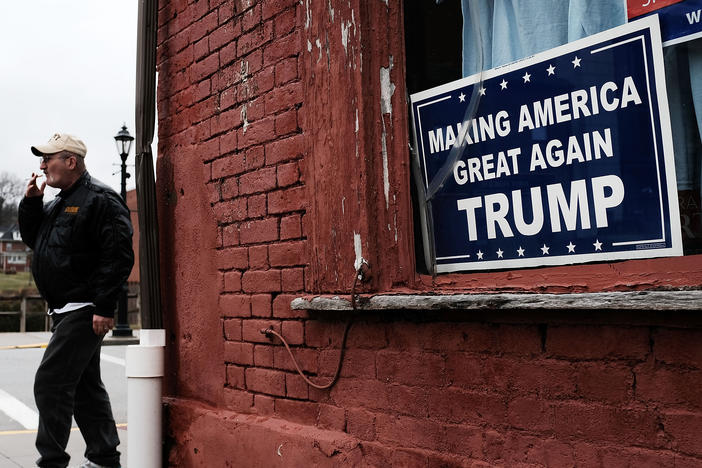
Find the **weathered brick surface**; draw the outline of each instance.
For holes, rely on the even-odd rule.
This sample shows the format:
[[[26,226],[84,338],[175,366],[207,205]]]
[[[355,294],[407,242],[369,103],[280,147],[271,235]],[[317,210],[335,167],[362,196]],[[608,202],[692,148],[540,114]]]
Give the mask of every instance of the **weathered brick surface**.
[[[344,431],[346,427],[346,411],[342,408],[331,405],[323,404],[319,404],[319,428],[329,429],[337,431]]]
[[[242,323],[241,319],[223,318],[222,321],[222,328],[225,341],[241,341],[242,335]]]
[[[572,318],[570,311],[518,313],[506,317],[497,311],[438,313],[434,311],[362,313],[349,331],[340,379],[330,390],[318,390],[305,383],[280,340],[260,333],[269,326],[285,337],[301,369],[317,384],[329,382],[337,367],[347,313],[292,310],[290,304],[295,297],[319,293],[348,294],[348,290],[317,291],[312,264],[316,218],[312,167],[324,161],[318,153],[329,149],[310,146],[310,92],[310,72],[316,73],[317,46],[307,53],[306,3],[295,0],[162,0],[159,21],[159,148],[166,170],[193,181],[185,190],[190,200],[198,182],[208,223],[185,227],[198,234],[216,228],[214,251],[208,244],[185,246],[212,260],[213,284],[198,284],[200,272],[185,270],[187,278],[163,275],[177,310],[168,312],[174,332],[173,352],[200,356],[209,365],[222,393],[200,394],[197,381],[170,388],[169,398],[204,401],[207,412],[232,416],[232,412],[284,419],[284,423],[307,425],[336,437],[342,432],[362,443],[362,466],[681,466],[702,466],[702,392],[698,391],[702,373],[702,329],[692,321],[668,326],[663,314],[651,325],[614,311],[610,320]],[[186,341],[191,325],[213,328],[221,343]],[[192,308],[192,296],[217,291],[214,315]],[[350,21],[350,12],[338,7],[329,22],[338,35],[340,21]],[[160,206],[168,213],[188,210],[177,197]],[[363,74],[374,64],[374,50],[364,50]],[[191,349],[212,349],[203,345],[219,346],[217,355],[201,356]],[[377,67],[364,83],[372,100]],[[368,20],[364,11],[355,11],[354,30]],[[359,117],[364,133],[375,137],[362,110]],[[350,235],[329,249],[352,247]],[[221,446],[229,446],[231,434],[220,432]],[[352,103],[363,110],[378,105],[364,101]],[[186,243],[166,228],[164,237],[174,236],[180,248]],[[391,79],[398,84],[403,78],[397,65]],[[168,265],[170,252],[167,248],[161,261]],[[193,432],[194,444],[204,442]],[[287,457],[292,444],[281,449]],[[339,174],[340,185],[348,174]]]
[[[291,373],[286,375],[286,393],[287,397],[297,399],[308,399],[309,393],[308,385],[300,375]]]
[[[293,294],[281,294],[276,296],[273,302],[273,316],[277,318],[287,318],[285,319],[300,318],[305,319],[309,317],[309,313],[304,310],[293,310],[290,306],[291,301],[297,296]]]
[[[267,213],[267,198],[265,194],[257,194],[259,195],[254,195],[247,198],[247,212],[248,218],[259,218],[264,217]]]
[[[227,317],[249,317],[251,314],[251,302],[249,297],[247,296],[236,294],[222,294],[219,299],[221,315]]]
[[[272,314],[272,299],[270,294],[256,294],[251,297],[252,316],[257,317],[270,317]],[[285,325],[285,322],[282,324]]]
[[[286,268],[281,271],[281,291],[287,292],[302,291],[304,288],[304,269],[300,267],[301,268]]]
[[[307,425],[315,425],[317,422],[319,410],[318,404],[307,401],[300,401],[288,399],[277,398],[275,402],[275,414],[280,417],[287,420]]]
[[[267,269],[269,267],[268,254],[268,245],[256,245],[249,248],[249,268],[253,270]]]
[[[265,219],[245,222],[240,226],[241,240],[241,244],[250,244],[275,241],[278,240],[279,235],[278,230],[278,219],[270,217]]]
[[[300,238],[302,234],[301,223],[301,216],[298,214],[294,214],[294,215],[282,217],[280,223],[280,239],[284,240]]]
[[[266,367],[270,368],[274,367],[274,350],[272,346],[262,344],[258,344],[254,346],[254,365],[257,367]]]
[[[224,281],[223,292],[236,292],[241,290],[241,271],[230,271],[225,273],[224,274]]]
[[[254,394],[254,402],[253,404],[255,412],[260,415],[270,415],[274,414],[275,408],[274,409],[275,402],[275,398],[262,394]]]
[[[242,365],[252,365],[254,361],[253,359],[254,353],[254,344],[243,342],[225,342],[225,361]]]
[[[347,413],[347,432],[362,440],[367,440],[371,441],[375,439],[375,416],[371,413],[362,409],[354,408],[350,408]]]
[[[304,342],[304,326],[302,322],[298,321],[283,321],[282,324],[282,331],[289,345],[302,345]]]
[[[246,368],[246,376],[247,388],[252,391],[270,395],[285,396],[285,373],[275,370],[256,368]]]
[[[319,353],[317,350],[305,348],[296,347],[291,349],[298,365],[303,371],[310,373],[317,374],[319,369]],[[274,364],[277,368],[295,372],[295,366],[287,350],[281,346],[274,347]],[[275,340],[276,344],[279,341]]]
[[[250,270],[243,273],[242,280],[242,290],[249,293],[254,293],[277,292],[281,290],[281,271],[272,269],[263,271],[255,270]]]
[[[601,359],[605,358],[624,359],[642,359],[649,351],[649,330],[645,328],[623,327],[589,327],[580,325],[576,327],[572,326],[557,326],[549,329],[546,342],[547,351],[554,356],[576,359]]]
[[[305,242],[288,242],[271,245],[270,250],[270,260],[272,266],[284,267],[300,265],[304,265],[306,261],[306,246]]]
[[[273,191],[268,194],[268,209],[270,214],[279,214],[304,210],[307,205],[305,186],[299,186],[281,190]]]
[[[276,164],[285,161],[298,158],[302,156],[304,152],[304,141],[302,135],[298,135],[290,137],[277,140],[266,145],[266,164]]]
[[[248,267],[248,253],[246,248],[235,248],[229,248],[218,250],[216,255],[217,261],[217,268],[222,270],[234,268],[243,269]]]

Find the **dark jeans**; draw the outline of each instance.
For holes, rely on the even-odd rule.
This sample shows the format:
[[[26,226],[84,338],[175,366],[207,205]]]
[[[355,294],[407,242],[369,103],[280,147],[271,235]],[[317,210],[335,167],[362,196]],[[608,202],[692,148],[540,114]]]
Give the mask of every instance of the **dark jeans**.
[[[93,306],[53,316],[52,335],[36,374],[34,388],[35,399],[39,412],[39,423],[36,446],[41,456],[37,462],[39,467],[67,467],[70,457],[65,450],[69,438],[72,416],[74,416],[86,443],[85,457],[95,463],[107,466],[119,466],[119,453],[116,449],[119,441],[108,395],[100,377],[100,352],[102,337],[94,334],[92,327]]]

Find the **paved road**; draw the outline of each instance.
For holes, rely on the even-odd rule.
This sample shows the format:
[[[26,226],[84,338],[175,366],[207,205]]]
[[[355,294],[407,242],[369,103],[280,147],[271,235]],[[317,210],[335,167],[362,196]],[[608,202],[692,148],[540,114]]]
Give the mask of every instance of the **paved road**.
[[[49,334],[42,333],[8,334],[0,333],[0,468],[32,467],[37,457],[34,442],[38,417],[33,395],[33,379],[44,350],[39,347],[26,347],[12,350],[12,346],[30,346],[48,342]],[[126,459],[127,386],[125,371],[125,360],[126,346],[103,346],[101,364],[103,380],[111,398],[114,416],[119,428],[123,466]],[[79,430],[72,430],[68,451],[71,455],[71,462],[77,466],[82,460],[85,447]]]

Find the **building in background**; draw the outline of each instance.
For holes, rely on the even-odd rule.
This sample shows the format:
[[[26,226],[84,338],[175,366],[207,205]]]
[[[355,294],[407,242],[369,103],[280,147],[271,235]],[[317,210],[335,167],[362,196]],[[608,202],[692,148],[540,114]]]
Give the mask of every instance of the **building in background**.
[[[168,466],[622,466],[699,466],[702,462],[702,399],[697,385],[702,377],[702,321],[699,317],[702,264],[698,255],[516,269],[428,274],[420,231],[421,217],[411,173],[409,94],[461,77],[461,2],[311,0],[161,1],[159,10],[158,79],[158,192],[164,324],[168,335],[165,392]],[[327,390],[310,385],[295,371],[298,366],[319,387],[332,381],[344,347],[339,379]],[[265,330],[273,330],[287,341],[295,360],[278,338]],[[541,19],[531,25],[547,35]]]
[[[6,227],[0,227],[0,263],[2,267],[2,272],[8,274],[31,271],[31,250],[22,241],[17,223]]]

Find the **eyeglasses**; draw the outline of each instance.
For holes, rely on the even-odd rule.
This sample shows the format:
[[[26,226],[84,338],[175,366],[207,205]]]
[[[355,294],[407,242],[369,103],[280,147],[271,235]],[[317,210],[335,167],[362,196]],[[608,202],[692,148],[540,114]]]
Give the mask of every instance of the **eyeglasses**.
[[[51,160],[57,158],[63,159],[67,159],[69,157],[68,156],[60,154],[45,155],[41,157],[41,163],[46,164]]]

